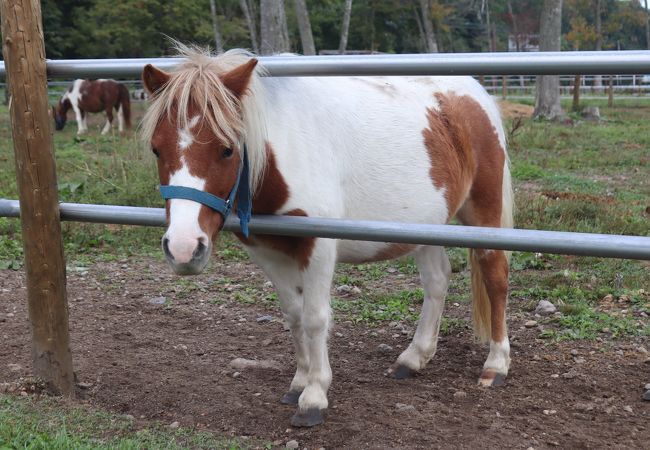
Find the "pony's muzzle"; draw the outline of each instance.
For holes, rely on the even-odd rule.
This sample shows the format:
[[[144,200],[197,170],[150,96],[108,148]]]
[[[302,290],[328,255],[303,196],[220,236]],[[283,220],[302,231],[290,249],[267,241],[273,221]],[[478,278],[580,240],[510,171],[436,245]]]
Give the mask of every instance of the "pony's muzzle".
[[[172,241],[165,235],[162,240],[162,246],[166,259],[176,274],[181,275],[193,275],[201,273],[204,269],[209,259],[211,245],[208,239],[203,237],[196,239],[176,239]]]

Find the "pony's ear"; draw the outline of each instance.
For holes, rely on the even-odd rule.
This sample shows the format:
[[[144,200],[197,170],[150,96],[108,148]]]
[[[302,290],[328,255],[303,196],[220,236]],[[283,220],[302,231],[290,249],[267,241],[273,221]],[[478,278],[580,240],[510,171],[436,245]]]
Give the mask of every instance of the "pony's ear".
[[[157,68],[151,64],[147,64],[144,68],[142,74],[142,78],[144,86],[148,93],[153,96],[169,81],[170,75],[167,73]]]
[[[243,96],[249,85],[251,77],[258,62],[258,59],[252,59],[247,62],[233,69],[220,77],[224,85],[239,98]]]

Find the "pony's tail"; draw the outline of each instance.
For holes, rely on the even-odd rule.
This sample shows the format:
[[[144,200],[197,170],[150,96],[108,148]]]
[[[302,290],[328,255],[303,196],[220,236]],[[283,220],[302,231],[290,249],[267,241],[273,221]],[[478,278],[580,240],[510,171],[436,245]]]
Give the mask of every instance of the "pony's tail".
[[[126,128],[129,129],[131,128],[131,119],[130,102],[130,98],[128,88],[120,83],[120,105],[124,119]]]
[[[471,269],[472,299],[472,313],[474,332],[481,342],[488,342],[491,337],[491,308],[489,298],[480,266],[476,249],[469,249],[469,258]],[[502,193],[502,209],[500,225],[503,228],[512,228],[514,223],[513,215],[514,205],[511,177],[509,169],[509,162],[506,156],[503,174]],[[508,262],[510,258],[510,252],[505,252]]]

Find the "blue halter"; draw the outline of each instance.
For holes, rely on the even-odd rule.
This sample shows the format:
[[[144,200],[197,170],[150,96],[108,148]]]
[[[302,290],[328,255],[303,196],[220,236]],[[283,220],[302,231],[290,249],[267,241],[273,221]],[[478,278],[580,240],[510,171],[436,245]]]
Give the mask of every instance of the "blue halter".
[[[225,200],[207,192],[188,187],[168,185],[160,185],[160,191],[162,196],[165,200],[172,199],[184,199],[194,201],[207,206],[222,215],[224,223],[231,211],[236,197],[237,199],[237,214],[240,220],[240,225],[242,233],[245,237],[249,237],[249,231],[248,224],[251,218],[252,204],[252,199],[250,189],[249,165],[246,145],[244,149],[243,162],[239,169],[236,181],[227,199]],[[239,183],[243,178],[243,183]]]

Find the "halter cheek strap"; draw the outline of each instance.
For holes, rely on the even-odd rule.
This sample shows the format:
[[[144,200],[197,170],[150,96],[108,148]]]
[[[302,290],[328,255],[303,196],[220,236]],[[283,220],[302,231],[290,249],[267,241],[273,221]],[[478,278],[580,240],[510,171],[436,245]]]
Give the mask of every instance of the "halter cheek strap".
[[[231,211],[236,197],[237,200],[237,214],[240,220],[240,226],[242,233],[245,237],[249,237],[249,231],[248,224],[251,218],[252,202],[250,187],[249,165],[246,145],[244,145],[244,151],[243,160],[238,171],[237,179],[227,199],[223,199],[207,192],[185,186],[161,185],[160,190],[163,199],[182,199],[194,201],[207,206],[222,215],[224,224]]]

